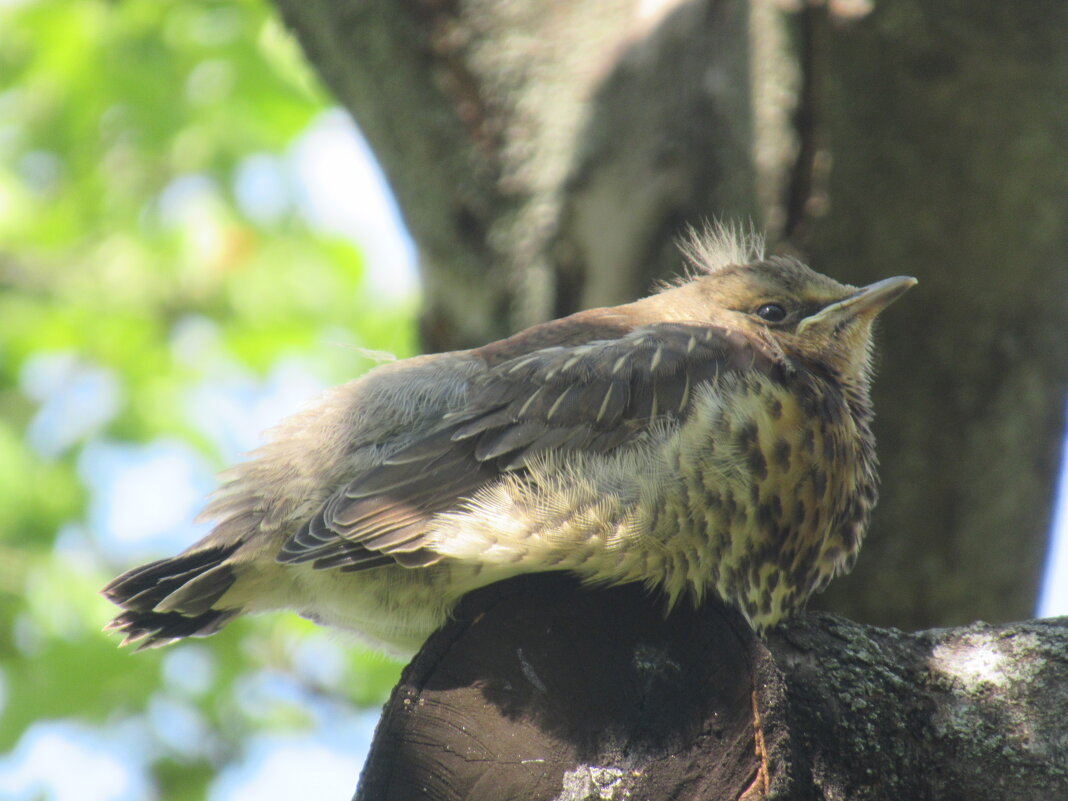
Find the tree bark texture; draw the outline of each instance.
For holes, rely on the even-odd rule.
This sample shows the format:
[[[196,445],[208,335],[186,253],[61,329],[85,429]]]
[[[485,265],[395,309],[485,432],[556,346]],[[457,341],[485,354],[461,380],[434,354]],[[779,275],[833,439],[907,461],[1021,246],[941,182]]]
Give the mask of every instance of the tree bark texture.
[[[526,576],[480,590],[464,599],[454,621],[433,636],[406,670],[383,714],[355,801],[595,801],[726,800],[990,801],[1068,798],[1068,619],[1006,626],[977,625],[912,634],[860,625],[826,613],[802,617],[776,629],[766,641],[756,637],[736,612],[718,604],[678,608],[665,617],[663,602],[635,586],[587,591],[565,576]]]
[[[976,619],[1005,620],[1031,615],[1046,541],[1068,383],[1068,158],[1063,151],[1068,132],[1068,5],[992,0],[878,0],[867,14],[861,2],[802,3],[785,15],[764,0],[610,1],[482,0],[275,0],[315,68],[364,131],[389,177],[421,254],[426,299],[422,333],[429,350],[469,346],[577,308],[628,301],[680,266],[674,243],[684,228],[714,218],[757,222],[824,272],[854,284],[901,273],[918,276],[920,289],[887,315],[876,393],[884,491],[871,534],[854,577],[833,584],[826,606],[868,621],[911,628]]]

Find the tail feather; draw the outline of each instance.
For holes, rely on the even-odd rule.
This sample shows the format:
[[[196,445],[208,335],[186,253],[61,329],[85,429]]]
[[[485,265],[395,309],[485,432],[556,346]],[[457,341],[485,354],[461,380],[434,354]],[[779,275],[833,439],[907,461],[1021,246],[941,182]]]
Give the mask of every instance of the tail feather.
[[[231,566],[227,564],[220,564],[187,580],[155,606],[155,611],[166,612],[177,611],[188,616],[198,616],[212,609],[215,602],[224,595],[234,582],[234,574]]]
[[[178,613],[126,612],[116,617],[106,626],[105,630],[122,632],[125,636],[120,646],[137,644],[137,651],[163,646],[187,637],[205,637],[214,634],[233,618],[239,614],[239,610],[213,610],[197,617],[188,617]]]
[[[240,609],[214,609],[214,605],[236,581],[233,569],[226,561],[238,547],[237,543],[226,546],[209,548],[153,562],[131,570],[115,579],[102,590],[103,595],[126,611],[115,618],[106,629],[124,632],[123,645],[140,642],[139,649],[164,645],[184,637],[207,636],[216,632],[239,613]]]

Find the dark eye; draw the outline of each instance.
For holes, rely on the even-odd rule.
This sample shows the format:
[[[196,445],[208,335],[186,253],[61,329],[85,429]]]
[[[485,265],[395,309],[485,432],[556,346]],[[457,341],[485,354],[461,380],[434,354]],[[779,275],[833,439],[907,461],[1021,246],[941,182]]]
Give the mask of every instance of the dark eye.
[[[768,322],[774,323],[781,322],[787,315],[786,310],[780,305],[771,303],[767,303],[760,306],[756,311],[757,316]]]

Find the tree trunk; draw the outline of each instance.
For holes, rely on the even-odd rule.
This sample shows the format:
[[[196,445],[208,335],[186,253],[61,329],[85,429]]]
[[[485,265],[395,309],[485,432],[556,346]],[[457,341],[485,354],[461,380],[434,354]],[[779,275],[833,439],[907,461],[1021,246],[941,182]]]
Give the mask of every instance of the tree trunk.
[[[1068,158],[1062,149],[1068,134],[1068,4],[881,0],[865,15],[863,2],[812,3],[785,18],[766,0],[663,1],[426,0],[404,4],[379,0],[276,0],[315,67],[362,127],[391,181],[420,252],[426,297],[421,329],[428,350],[479,344],[550,316],[634,298],[681,265],[674,244],[685,226],[716,218],[768,225],[825,272],[856,284],[904,272],[921,278],[920,290],[886,317],[876,395],[884,491],[868,543],[853,577],[834,584],[823,605],[863,620],[912,628],[974,619],[1007,620],[1032,614],[1045,547],[1068,388]]]
[[[359,801],[472,801],[721,800],[988,801],[1068,799],[1068,740],[1064,735],[1068,704],[1068,620],[995,627],[984,625],[909,634],[863,626],[824,613],[794,620],[774,632],[766,643],[755,636],[738,613],[718,604],[678,608],[665,618],[662,601],[633,585],[604,590],[584,590],[568,577],[542,575],[522,577],[480,590],[464,599],[454,621],[433,636],[406,670],[384,712],[355,799]]]
[[[674,273],[682,265],[673,243],[687,223],[723,213],[753,215],[746,6],[737,2],[663,3],[654,13],[638,0],[602,3],[391,1],[329,2],[280,1],[278,5],[328,86],[354,115],[388,175],[420,252],[426,302],[422,318],[424,343],[431,351],[478,345],[532,323],[587,307],[624,302],[647,292],[653,279]]]
[[[878,0],[874,12],[849,24],[812,10],[800,22],[810,48],[816,97],[813,168],[834,161],[827,178],[816,178],[807,215],[799,219],[794,235],[819,267],[865,282],[896,273],[916,274],[922,282],[913,295],[885,318],[875,404],[884,491],[865,550],[853,575],[834,584],[823,603],[865,621],[908,628],[1032,616],[1043,563],[1063,439],[1068,371],[1068,21],[1068,5],[1030,2],[1007,4],[991,0]]]

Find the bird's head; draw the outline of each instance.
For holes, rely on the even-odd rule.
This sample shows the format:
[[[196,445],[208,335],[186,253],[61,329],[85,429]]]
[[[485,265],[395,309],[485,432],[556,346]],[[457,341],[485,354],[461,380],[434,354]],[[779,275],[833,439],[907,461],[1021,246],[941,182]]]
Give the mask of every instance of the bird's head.
[[[770,348],[804,364],[818,364],[835,372],[841,379],[859,386],[869,379],[872,323],[880,312],[917,282],[915,278],[904,276],[889,278],[861,288],[841,283],[812,270],[795,259],[772,257],[745,264],[722,267],[694,277],[691,282],[679,288],[680,302],[701,309],[700,316],[710,322],[757,336]]]

